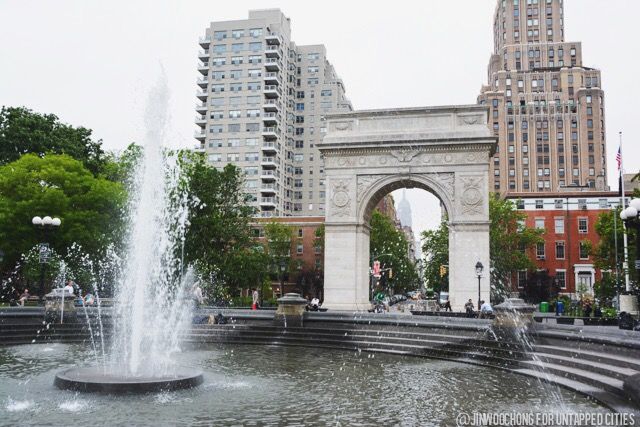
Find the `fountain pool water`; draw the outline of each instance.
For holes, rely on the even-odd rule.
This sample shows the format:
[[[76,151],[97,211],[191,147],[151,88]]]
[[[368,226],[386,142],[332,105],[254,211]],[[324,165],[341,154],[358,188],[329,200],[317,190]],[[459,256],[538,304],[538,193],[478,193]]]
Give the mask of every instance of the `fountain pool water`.
[[[182,366],[204,371],[204,383],[199,387],[180,391],[127,395],[80,394],[51,387],[51,374],[59,369],[73,366],[77,361],[92,358],[90,346],[82,344],[40,344],[0,348],[0,425],[131,425],[142,426],[175,425],[403,425],[454,426],[457,414],[464,412],[555,412],[559,409],[545,386],[532,378],[489,368],[447,361],[360,352],[340,351],[308,348],[217,344],[191,348],[175,356]],[[605,408],[575,392],[559,389],[568,412],[609,412]]]
[[[129,211],[129,233],[125,265],[116,287],[111,349],[99,366],[67,369],[56,376],[55,383],[59,388],[89,391],[126,392],[192,387],[201,383],[202,377],[198,371],[177,367],[172,355],[180,350],[178,336],[191,319],[191,312],[182,275],[177,273],[182,270],[181,262],[174,254],[183,237],[186,205],[169,199],[178,179],[177,167],[166,153],[165,134],[167,122],[168,88],[164,76],[151,91],[145,115],[146,134],[142,161],[137,165]]]

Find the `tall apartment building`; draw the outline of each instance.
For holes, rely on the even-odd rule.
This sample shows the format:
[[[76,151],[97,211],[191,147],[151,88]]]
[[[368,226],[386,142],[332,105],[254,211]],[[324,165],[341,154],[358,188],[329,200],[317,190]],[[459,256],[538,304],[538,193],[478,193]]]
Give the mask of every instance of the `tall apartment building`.
[[[600,71],[583,65],[581,42],[565,42],[563,0],[498,0],[494,18],[494,49],[488,69],[488,84],[482,88],[478,101],[490,107],[490,124],[498,138],[498,148],[492,161],[493,190],[505,194],[519,192],[556,192],[578,187],[586,187],[601,191],[607,190],[604,93],[601,87]]]
[[[351,110],[351,104],[346,97],[343,83],[326,57],[326,48],[322,45],[297,46],[291,39],[290,20],[277,9],[250,11],[248,20],[212,22],[199,42],[203,50],[199,52],[198,72],[202,75],[196,83],[199,87],[196,122],[200,129],[194,136],[200,143],[195,150],[205,153],[212,166],[221,167],[231,162],[243,169],[246,175],[246,188],[260,217],[303,215],[308,216],[324,215],[325,197],[323,161],[316,147],[326,130],[323,115],[328,112]]]

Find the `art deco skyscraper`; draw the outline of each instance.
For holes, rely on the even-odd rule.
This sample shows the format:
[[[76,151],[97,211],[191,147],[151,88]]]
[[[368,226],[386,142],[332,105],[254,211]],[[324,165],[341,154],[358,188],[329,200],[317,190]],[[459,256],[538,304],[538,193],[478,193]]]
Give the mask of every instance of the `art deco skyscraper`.
[[[221,167],[231,162],[244,170],[246,189],[251,196],[259,216],[324,215],[325,195],[323,161],[316,147],[325,131],[323,115],[328,112],[351,110],[351,104],[346,97],[343,84],[326,58],[326,48],[322,45],[297,46],[290,38],[290,20],[276,9],[250,11],[248,20],[212,22],[200,44],[203,49],[199,54],[198,70],[202,76],[196,81],[199,86],[196,123],[201,129],[194,136],[200,141],[195,150],[205,153],[212,166]]]
[[[504,194],[520,192],[556,192],[566,188],[582,187],[597,190],[606,190],[606,154],[604,96],[601,86],[600,71],[583,65],[581,42],[565,42],[564,27],[565,20],[563,0],[498,0],[494,16],[494,49],[488,69],[488,84],[482,88],[478,101],[490,107],[490,124],[498,138],[498,149],[492,161],[493,190]]]

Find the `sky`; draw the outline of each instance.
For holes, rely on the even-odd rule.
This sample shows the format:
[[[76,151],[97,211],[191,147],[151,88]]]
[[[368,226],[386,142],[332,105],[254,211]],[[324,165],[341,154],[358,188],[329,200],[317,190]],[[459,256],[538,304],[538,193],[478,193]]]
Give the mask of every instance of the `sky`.
[[[28,107],[36,111],[55,114],[69,124],[91,128],[107,149],[122,149],[132,141],[142,141],[145,131],[143,116],[148,91],[164,70],[171,93],[169,138],[173,146],[189,147],[194,145],[197,63],[198,41],[211,21],[246,19],[250,9],[279,8],[292,20],[292,39],[298,44],[326,44],[329,59],[342,78],[355,109],[364,109],[475,103],[482,84],[487,81],[486,70],[492,47],[492,17],[496,0],[433,0],[381,2],[363,1],[225,0],[111,0],[107,1],[71,0],[0,0],[0,105]],[[602,69],[602,84],[605,91],[607,145],[610,185],[617,186],[615,155],[618,148],[618,132],[623,131],[625,170],[632,173],[640,169],[640,127],[637,122],[640,87],[636,77],[639,67],[637,20],[640,10],[640,0],[565,0],[565,40],[582,41],[584,65]],[[414,229],[418,231],[438,225],[440,212],[435,196],[420,190],[409,190],[406,195],[412,206]]]

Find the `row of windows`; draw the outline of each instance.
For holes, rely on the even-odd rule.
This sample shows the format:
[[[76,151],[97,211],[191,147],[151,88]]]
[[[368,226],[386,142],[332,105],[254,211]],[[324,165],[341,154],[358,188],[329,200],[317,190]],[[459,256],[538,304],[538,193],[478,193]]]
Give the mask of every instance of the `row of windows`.
[[[565,242],[557,241],[555,244],[555,258],[559,260],[565,259]],[[582,260],[589,260],[589,247],[588,243],[584,242],[579,242],[579,258]],[[544,242],[536,243],[536,257],[538,260],[542,260],[546,259],[546,247]]]
[[[263,46],[262,42],[252,42],[248,43],[234,43],[230,45],[231,49],[230,52],[241,52],[247,50],[254,52],[258,52],[262,50]],[[217,54],[226,53],[229,45],[225,44],[217,44],[212,46],[211,50]]]
[[[256,38],[262,36],[263,32],[263,28],[252,28],[248,30],[243,29],[239,29],[231,30],[231,37],[237,39],[243,37],[247,34],[251,37]],[[213,36],[215,40],[223,40],[227,38],[230,32],[226,30],[220,30],[218,31],[214,31]]]
[[[566,288],[566,270],[562,269],[557,269],[555,272],[555,279],[558,287],[562,289]],[[524,287],[527,280],[527,270],[518,271],[517,283],[520,288]]]
[[[565,219],[561,217],[557,218],[554,218],[554,230],[555,234],[565,234]],[[578,218],[577,221],[578,231],[580,234],[584,234],[588,233],[588,218]],[[535,218],[534,221],[535,228],[541,230],[546,230],[545,225],[545,218]],[[520,222],[519,226],[523,227],[525,223]]]
[[[564,209],[566,203],[564,199],[556,199],[552,202],[546,202],[542,199],[537,199],[534,201],[535,209],[544,209],[545,204],[549,205],[553,204],[554,209]],[[599,198],[598,201],[598,207],[601,209],[605,209],[609,208],[609,200],[606,198]],[[589,204],[587,199],[578,199],[576,203],[579,209],[587,209]],[[516,201],[516,208],[520,210],[525,209],[525,201],[521,199]]]

